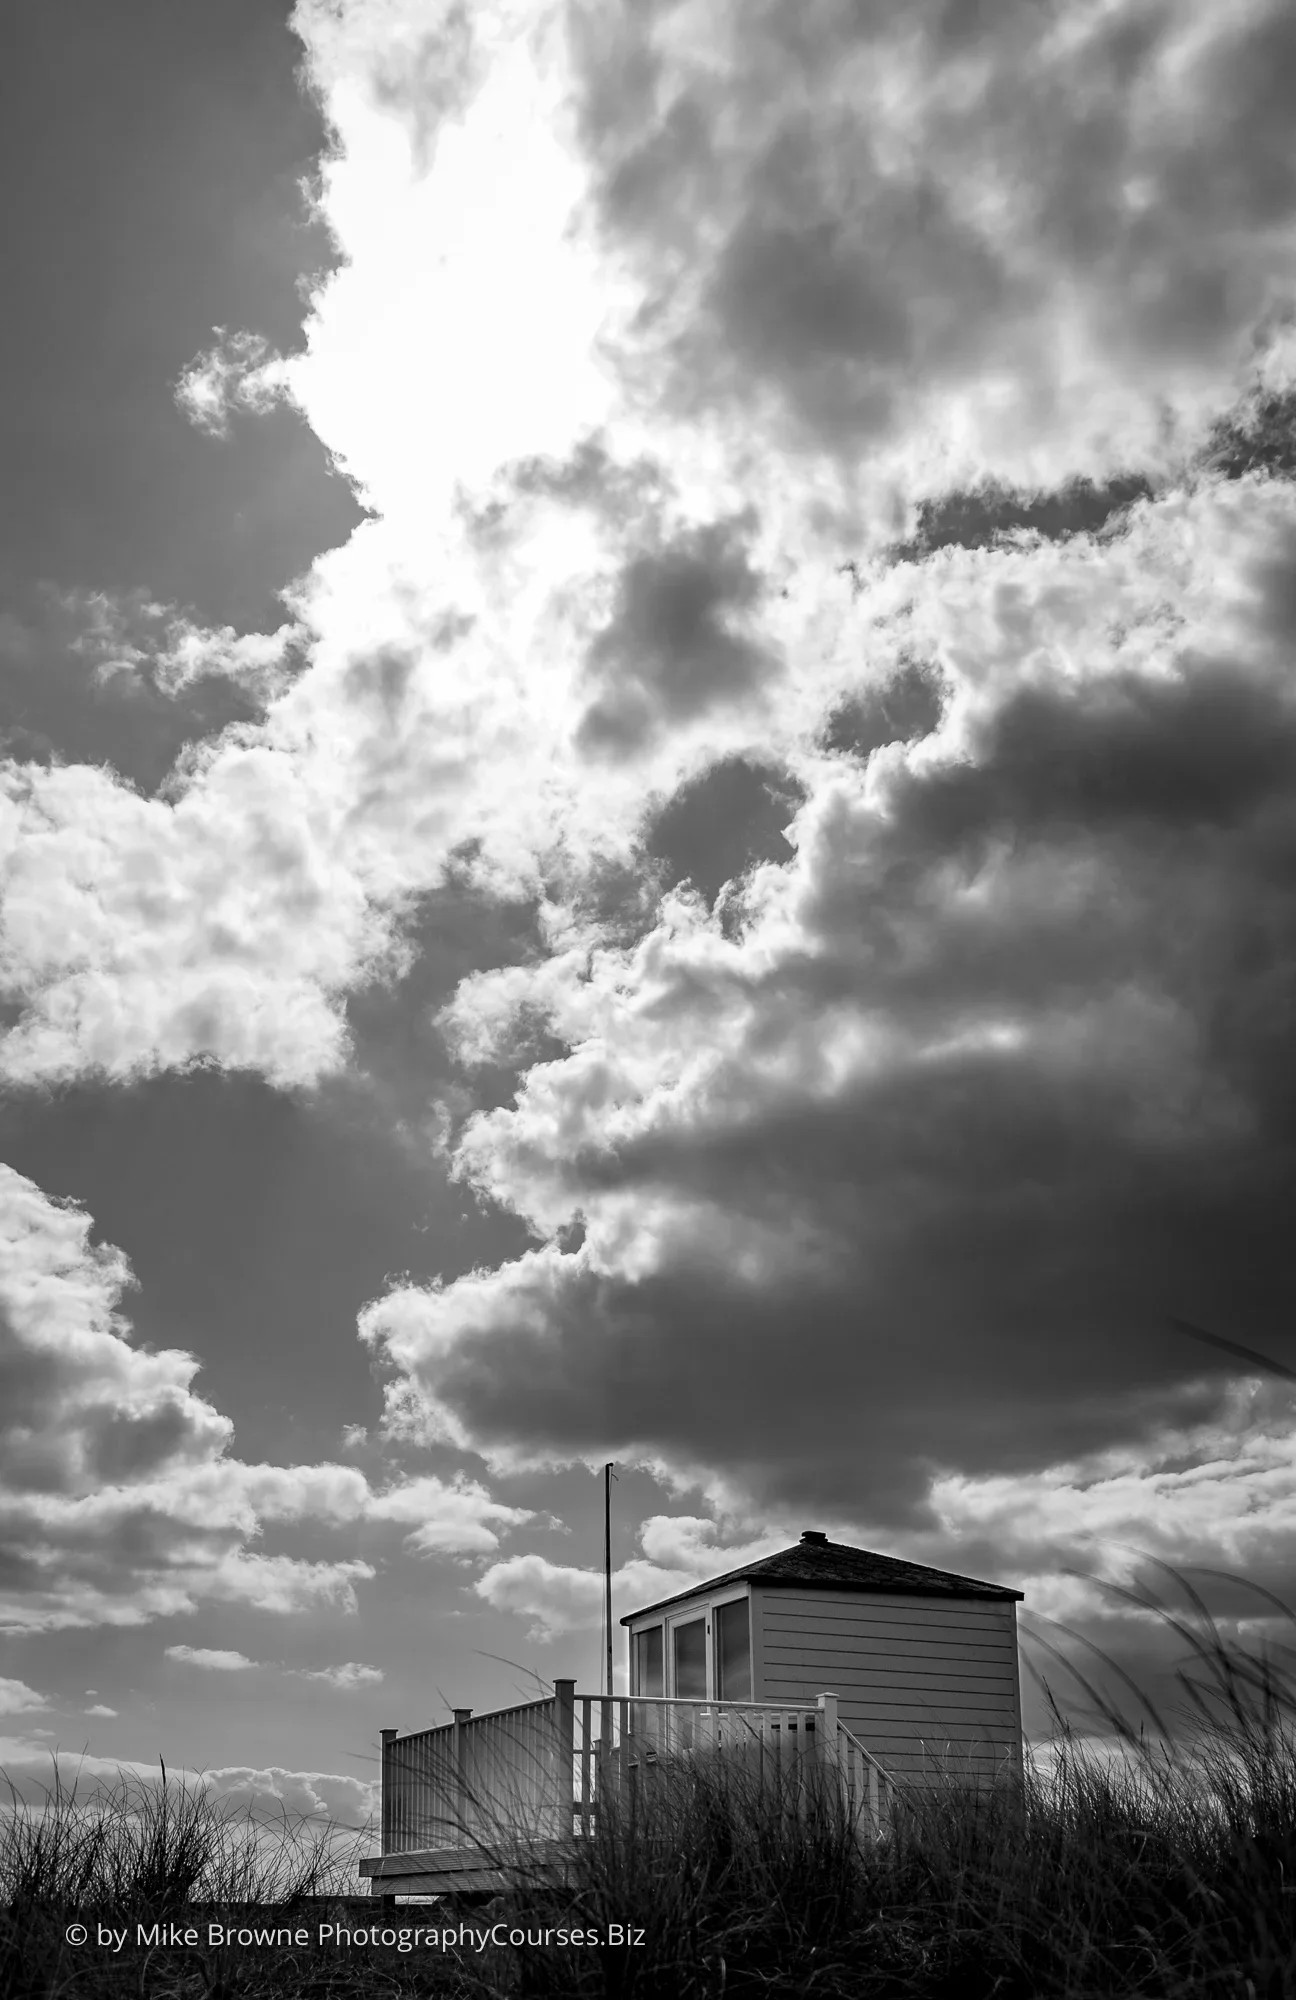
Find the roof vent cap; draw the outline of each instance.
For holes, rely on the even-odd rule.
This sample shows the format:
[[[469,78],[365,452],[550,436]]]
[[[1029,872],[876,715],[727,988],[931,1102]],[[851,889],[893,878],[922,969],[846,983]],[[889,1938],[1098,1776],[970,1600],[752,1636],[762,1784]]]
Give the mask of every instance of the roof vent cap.
[[[825,1532],[812,1530],[802,1531],[800,1539],[802,1543],[817,1546],[827,1546],[828,1538]]]

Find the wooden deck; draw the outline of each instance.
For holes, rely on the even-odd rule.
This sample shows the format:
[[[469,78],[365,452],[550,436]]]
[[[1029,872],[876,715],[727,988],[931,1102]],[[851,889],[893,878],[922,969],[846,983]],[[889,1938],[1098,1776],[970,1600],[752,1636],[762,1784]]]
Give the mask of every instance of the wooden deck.
[[[476,1894],[501,1890],[512,1866],[524,1864],[529,1878],[552,1869],[559,1880],[573,1840],[595,1832],[601,1802],[654,1781],[654,1775],[700,1754],[714,1754],[781,1780],[786,1795],[795,1799],[826,1779],[837,1789],[862,1838],[876,1838],[885,1824],[891,1791],[889,1775],[838,1720],[836,1695],[823,1694],[813,1705],[577,1695],[574,1682],[559,1680],[552,1697],[479,1716],[462,1708],[447,1725],[403,1736],[395,1730],[382,1731],[381,1853],[359,1864],[373,1895]]]

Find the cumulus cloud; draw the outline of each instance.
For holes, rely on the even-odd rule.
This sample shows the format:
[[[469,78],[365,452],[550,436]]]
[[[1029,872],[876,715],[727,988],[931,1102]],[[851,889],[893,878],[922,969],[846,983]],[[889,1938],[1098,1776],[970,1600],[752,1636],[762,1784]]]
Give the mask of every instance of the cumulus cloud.
[[[10,1715],[45,1709],[51,1706],[47,1699],[18,1679],[0,1677],[0,1714]]]
[[[189,755],[164,799],[139,800],[101,769],[0,766],[0,849],[9,879],[0,975],[17,1020],[4,1040],[0,1074],[28,1086],[95,1074],[118,1080],[203,1059],[304,1085],[345,1066],[344,995],[402,970],[407,911],[468,851],[478,884],[517,897],[629,862],[649,804],[734,758],[784,769],[852,677],[868,622],[831,584],[842,561],[874,562],[934,492],[991,478],[1059,488],[1079,477],[1166,477],[1260,372],[1276,384],[1296,356],[1281,315],[1292,284],[1280,78],[1291,49],[1283,11],[1260,0],[1224,15],[1129,5],[980,15],[932,3],[908,10],[705,6],[576,11],[569,21],[520,1],[482,15],[391,4],[300,7],[293,16],[336,140],[315,190],[342,261],[314,290],[303,352],[280,362],[251,335],[225,336],[185,374],[182,398],[210,429],[287,391],[366,496],[372,518],[290,591],[292,622],[272,635],[169,629],[151,671],[179,690],[221,673],[261,693],[267,712]]]
[[[176,404],[193,425],[213,438],[228,437],[232,414],[239,410],[260,416],[290,397],[288,366],[262,337],[246,331],[228,333],[225,328],[213,328],[216,338],[212,347],[196,355],[178,377],[174,391]]]
[[[97,1703],[84,1710],[85,1715],[89,1717],[115,1719],[118,1715],[118,1711],[104,1704]]]
[[[1296,58],[1289,11],[1265,0],[1223,13],[1152,5],[977,8],[934,0],[903,9],[823,0],[797,8],[696,3],[574,11],[578,124],[593,170],[587,206],[602,243],[630,260],[643,287],[613,349],[637,389],[695,420],[778,424],[787,443],[867,459],[870,480],[920,451],[957,486],[995,474],[1028,486],[1054,486],[1077,474],[1107,475],[1162,456],[1168,421],[1199,427],[1228,379],[1247,364],[1256,330],[1290,294],[1294,268],[1290,219],[1296,176],[1286,138],[1286,96]]]
[[[115,593],[67,590],[57,594],[59,606],[69,623],[68,648],[88,660],[98,681],[143,680],[172,698],[206,677],[221,678],[243,686],[247,692],[264,701],[283,687],[286,658],[300,634],[288,623],[273,633],[236,633],[232,627],[206,628],[175,606],[158,603],[142,592]]]
[[[285,1614],[324,1607],[355,1611],[355,1586],[375,1575],[371,1563],[353,1558],[323,1561],[260,1553],[250,1546],[264,1523],[393,1524],[418,1552],[490,1553],[504,1530],[530,1518],[529,1511],[495,1502],[479,1483],[426,1476],[376,1489],[353,1466],[254,1466],[232,1456],[232,1425],[192,1387],[198,1362],[180,1350],[147,1351],[135,1345],[120,1303],[132,1280],[126,1257],[112,1245],[91,1243],[91,1218],[71,1203],[55,1201],[13,1170],[0,1165],[0,1378],[4,1385],[0,1495],[0,1624],[16,1630],[108,1623],[128,1625],[191,1610],[200,1602],[238,1602]],[[171,1656],[201,1666],[238,1670],[254,1665],[239,1654],[179,1646]],[[328,1672],[373,1672],[352,1666]]]
[[[352,1831],[370,1830],[379,1806],[377,1785],[344,1775],[316,1771],[298,1772],[281,1767],[225,1766],[201,1771],[169,1765],[164,1780],[206,1795],[234,1818],[247,1811],[274,1835],[282,1828],[284,1815],[314,1820]],[[34,1731],[23,1737],[0,1737],[0,1765],[8,1791],[19,1800],[38,1807],[45,1803],[56,1784],[91,1805],[95,1800],[133,1798],[164,1783],[161,1766],[60,1748],[40,1740],[49,1733]]]
[[[298,1772],[279,1767],[224,1766],[204,1772],[200,1780],[213,1797],[232,1810],[247,1808],[262,1814],[286,1814],[320,1818],[357,1831],[369,1828],[378,1808],[377,1786],[359,1779],[325,1772]]]
[[[706,1579],[766,1555],[792,1538],[787,1534],[769,1533],[744,1542],[720,1542],[716,1521],[693,1516],[653,1516],[644,1521],[638,1533],[643,1554],[613,1572],[614,1603],[627,1609],[668,1597]],[[491,1607],[531,1620],[527,1637],[540,1643],[594,1626],[599,1618],[605,1579],[600,1571],[555,1563],[533,1553],[492,1563],[473,1586],[476,1594]]]
[[[186,372],[180,398],[209,430],[288,390],[372,512],[288,597],[304,665],[253,720],[188,756],[165,798],[143,800],[100,768],[0,765],[5,1078],[27,1087],[212,1061],[298,1087],[346,1065],[345,995],[409,968],[408,911],[464,856],[476,889],[534,901],[539,945],[530,962],[464,981],[441,1024],[458,1057],[519,1068],[517,1096],[447,1132],[464,1183],[527,1222],[536,1244],[513,1263],[372,1303],[360,1332],[394,1371],[388,1430],[449,1439],[511,1464],[624,1453],[770,1510],[806,1497],[886,1533],[951,1534],[933,1496],[1049,1477],[1126,1449],[1154,1483],[1162,1444],[1226,1421],[1223,1364],[1156,1330],[1172,1310],[1266,1344],[1290,1303],[1280,1248],[1290,1157],[1292,501],[1278,454],[1218,420],[1294,381],[1290,18],[1273,0],[1236,7],[702,4],[464,10],[301,2],[293,15],[336,140],[316,189],[341,261],[314,294],[304,353],[282,363],[249,336],[224,337]],[[506,1518],[463,1484],[412,1500],[377,1493],[349,1467],[236,1469],[179,1356],[125,1370],[152,1425],[85,1418],[19,1442],[56,1497],[29,1502],[15,1559],[25,1580],[66,1504],[123,1547],[142,1533],[119,1484],[65,1503],[58,1482],[166,1468],[160,1513],[186,1547],[129,1600],[152,1616],[188,1587],[286,1606],[305,1571],[242,1544],[259,1519],[390,1520],[422,1546],[491,1554]],[[580,1577],[497,1564],[488,1587],[542,1622],[582,1603]],[[218,634],[174,641],[177,685],[207,657],[269,673],[260,645]]]
[[[367,1664],[356,1662],[348,1662],[320,1669],[291,1669],[302,1678],[319,1681],[337,1689],[348,1691],[381,1683],[384,1678],[382,1670]]]
[[[347,1690],[381,1683],[384,1678],[382,1670],[364,1663],[348,1662],[321,1668],[292,1668],[256,1661],[235,1650],[190,1647],[181,1643],[165,1648],[165,1657],[181,1664],[216,1672],[281,1671],[303,1679],[319,1681],[338,1689]]]
[[[365,1310],[361,1333],[401,1371],[396,1408],[508,1464],[636,1452],[724,1474],[768,1506],[835,1505],[882,1535],[933,1531],[935,1499],[998,1477],[1012,1493],[1109,1449],[1141,1466],[1122,1529],[1157,1518],[1165,1465],[1191,1436],[1246,1460],[1251,1419],[1229,1432],[1228,1363],[1168,1330],[1173,1311],[1272,1347],[1292,1307],[1284,1219],[1292,1166],[1287,1020],[1296,946],[1289,863],[1293,836],[1296,491],[1246,479],[1198,485],[1137,506],[1123,534],[962,551],[897,569],[869,593],[875,673],[922,657],[947,692],[892,741],[825,753],[789,830],[796,857],[754,870],[736,927],[687,898],[668,899],[652,934],[472,981],[447,1019],[475,1057],[529,1003],[567,1052],[530,1070],[513,1103],[469,1117],[457,1141],[457,1172],[544,1239],[518,1260],[428,1291],[401,1287]],[[1174,1504],[1193,1548],[1223,1556],[1254,1514],[1250,1560],[1285,1536],[1286,1488],[1260,1511],[1221,1463],[1199,1512]],[[535,1569],[502,1567],[490,1585],[532,1608],[557,1583]],[[1290,1443],[1286,1390],[1267,1405],[1276,1464]],[[585,1234],[573,1252],[561,1235],[577,1217]]]
[[[181,1644],[166,1647],[166,1657],[180,1663],[206,1670],[222,1672],[240,1672],[255,1669],[259,1664],[236,1650],[227,1649],[195,1648]]]

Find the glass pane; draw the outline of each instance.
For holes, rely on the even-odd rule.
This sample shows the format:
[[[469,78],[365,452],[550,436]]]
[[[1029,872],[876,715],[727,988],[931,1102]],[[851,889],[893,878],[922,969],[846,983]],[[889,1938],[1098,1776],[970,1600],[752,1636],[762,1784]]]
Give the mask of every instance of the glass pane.
[[[718,1698],[737,1701],[751,1701],[752,1694],[749,1601],[745,1599],[721,1605],[715,1613],[715,1641]]]
[[[697,1620],[674,1628],[674,1695],[683,1699],[705,1699],[707,1695],[706,1680],[706,1636],[705,1619]]]
[[[634,1692],[641,1695],[659,1697],[663,1696],[663,1635],[661,1626],[657,1626],[636,1634],[634,1642]]]

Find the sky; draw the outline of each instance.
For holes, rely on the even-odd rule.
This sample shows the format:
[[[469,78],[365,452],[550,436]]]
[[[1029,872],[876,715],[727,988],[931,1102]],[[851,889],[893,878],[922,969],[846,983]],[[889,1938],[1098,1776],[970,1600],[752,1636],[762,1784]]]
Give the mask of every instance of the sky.
[[[792,1541],[802,1528],[1023,1589],[1023,1651],[1057,1679],[1088,1640],[1155,1689],[1183,1655],[1177,1635],[1118,1595],[1182,1571],[1247,1644],[1281,1641],[1296,1555],[1292,1190],[1296,1177],[1296,168],[1296,21],[1281,0],[802,1],[138,0],[22,0],[2,91],[12,309],[0,327],[0,1385],[0,1764],[29,1792],[54,1768],[202,1771],[217,1793],[363,1820],[379,1734],[518,1699],[558,1673],[598,1687],[603,1462],[615,1461],[615,1616]],[[1274,1369],[1182,1332],[1177,1318],[1274,1360]]]

